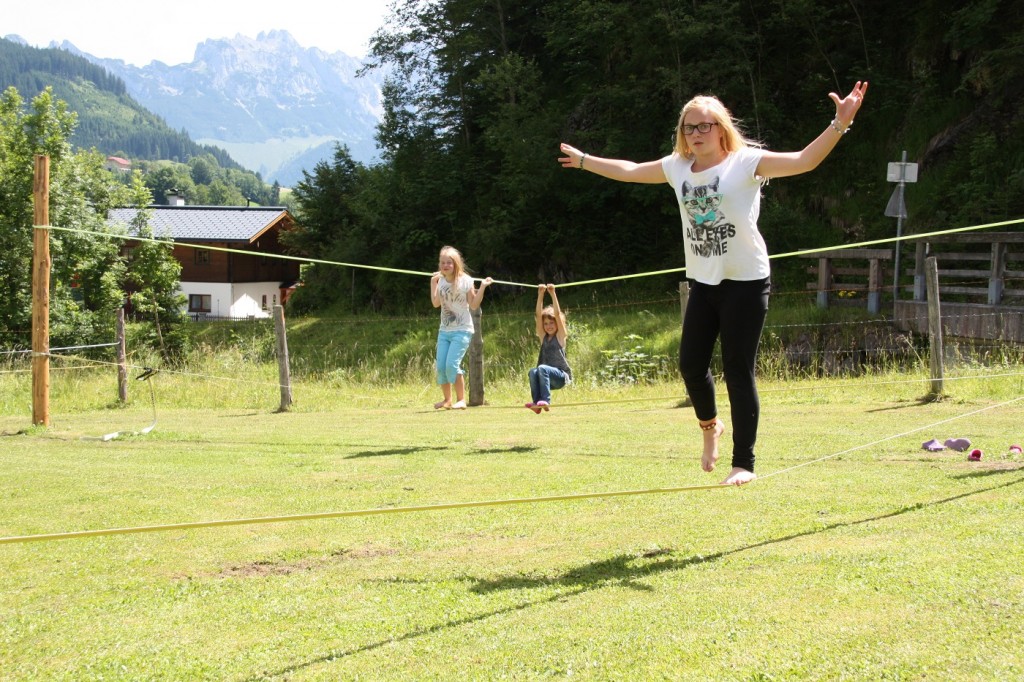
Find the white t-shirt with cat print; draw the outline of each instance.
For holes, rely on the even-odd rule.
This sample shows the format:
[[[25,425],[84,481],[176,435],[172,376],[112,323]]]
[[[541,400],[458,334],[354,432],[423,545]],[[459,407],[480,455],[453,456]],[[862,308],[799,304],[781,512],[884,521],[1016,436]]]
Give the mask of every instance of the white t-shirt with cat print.
[[[677,197],[681,215],[686,256],[686,277],[715,286],[724,280],[752,281],[767,278],[770,273],[767,247],[757,228],[763,179],[754,174],[763,153],[759,148],[744,148],[728,155],[722,163],[700,172],[691,171],[693,161],[674,153],[662,159],[663,170]]]
[[[468,293],[473,287],[473,280],[468,274],[463,274],[454,282],[449,282],[444,277],[440,278],[438,285],[438,293],[441,301],[440,324],[439,331],[457,331],[474,332],[474,325],[468,302]]]

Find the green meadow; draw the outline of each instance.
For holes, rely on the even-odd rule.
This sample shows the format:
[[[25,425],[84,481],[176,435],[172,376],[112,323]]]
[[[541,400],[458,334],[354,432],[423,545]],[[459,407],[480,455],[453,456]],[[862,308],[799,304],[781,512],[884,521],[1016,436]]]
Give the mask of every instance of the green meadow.
[[[656,367],[672,350],[672,339],[643,344],[671,325],[671,312],[636,339],[607,319],[575,315],[581,379],[557,393],[552,411],[538,416],[518,406],[528,397],[523,372],[535,350],[522,316],[510,316],[506,342],[499,314],[491,316],[486,404],[463,411],[434,411],[437,390],[429,381],[431,323],[398,321],[375,350],[332,371],[328,337],[350,353],[359,323],[341,320],[319,337],[314,320],[291,322],[295,405],[279,413],[275,366],[265,354],[266,337],[234,329],[230,348],[200,337],[192,361],[132,384],[129,405],[119,407],[109,366],[81,369],[54,359],[50,427],[31,427],[29,379],[15,362],[0,377],[0,680],[623,680],[991,680],[1024,678],[1024,458],[1008,449],[1024,440],[1024,382],[1017,363],[961,361],[950,365],[944,396],[930,396],[926,361],[849,375],[824,376],[782,371],[766,352],[756,482],[741,488],[694,489],[724,477],[699,470],[700,435],[678,380],[656,373],[636,381],[594,380],[614,354],[639,345]],[[980,463],[954,451],[926,452],[920,444],[932,438],[968,437],[984,453]],[[43,541],[31,536],[105,529],[122,532]],[[286,517],[366,512],[314,520]],[[201,527],[151,530],[176,523]]]

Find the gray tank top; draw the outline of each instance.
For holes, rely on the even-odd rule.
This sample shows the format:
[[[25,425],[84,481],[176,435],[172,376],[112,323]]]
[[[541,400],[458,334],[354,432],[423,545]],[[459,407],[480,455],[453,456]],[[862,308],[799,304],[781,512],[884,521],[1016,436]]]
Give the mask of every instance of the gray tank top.
[[[572,376],[572,371],[566,357],[565,350],[558,342],[557,336],[551,335],[546,335],[542,341],[537,363],[537,365],[547,365],[561,370],[567,374],[571,381]]]

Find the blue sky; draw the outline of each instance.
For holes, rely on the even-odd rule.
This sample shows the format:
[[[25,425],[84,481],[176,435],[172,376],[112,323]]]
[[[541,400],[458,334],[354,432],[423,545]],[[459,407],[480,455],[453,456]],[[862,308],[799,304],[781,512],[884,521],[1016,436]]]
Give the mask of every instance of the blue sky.
[[[391,0],[345,0],[328,4],[320,0],[290,0],[286,2],[219,0],[178,0],[172,3],[134,2],[119,0],[47,0],[43,2],[19,2],[16,10],[10,6],[0,19],[0,36],[16,34],[35,47],[46,47],[52,42],[69,41],[81,50],[97,57],[117,59],[139,66],[158,60],[170,65],[191,62],[197,45],[208,39],[232,38],[239,34],[252,38],[261,32],[276,29],[287,30],[302,47],[315,47],[328,52],[342,51],[353,57],[365,56],[370,38],[383,22]]]

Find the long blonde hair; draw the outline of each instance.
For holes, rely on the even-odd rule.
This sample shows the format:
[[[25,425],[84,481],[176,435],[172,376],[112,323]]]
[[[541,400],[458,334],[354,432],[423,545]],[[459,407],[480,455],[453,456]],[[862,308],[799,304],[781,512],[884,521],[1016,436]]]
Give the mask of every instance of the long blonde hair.
[[[451,258],[453,262],[453,282],[458,281],[462,275],[467,272],[467,269],[462,254],[454,247],[446,245],[442,247],[439,254],[438,269],[440,270],[440,264],[442,259],[447,256]]]
[[[686,114],[695,109],[706,109],[721,129],[721,140],[723,151],[729,153],[734,152],[746,147],[762,147],[760,143],[745,137],[740,131],[731,113],[717,97],[705,95],[700,95],[693,98],[682,107],[677,124],[674,151],[688,159],[692,159],[694,154],[687,141],[683,131],[684,122]]]

